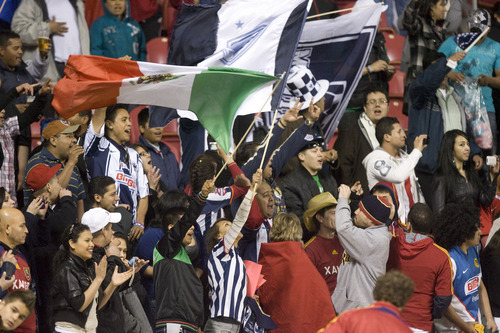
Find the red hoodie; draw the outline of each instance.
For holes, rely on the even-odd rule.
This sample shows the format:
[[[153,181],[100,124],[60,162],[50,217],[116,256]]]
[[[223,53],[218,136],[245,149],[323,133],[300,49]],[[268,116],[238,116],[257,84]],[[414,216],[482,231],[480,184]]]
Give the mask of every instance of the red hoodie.
[[[403,319],[412,327],[427,331],[432,331],[433,318],[440,318],[450,303],[453,293],[451,260],[447,251],[434,243],[432,238],[419,234],[411,233],[398,236],[398,245],[399,261],[396,268],[411,278],[415,284],[415,290],[410,300],[406,305],[402,313]]]

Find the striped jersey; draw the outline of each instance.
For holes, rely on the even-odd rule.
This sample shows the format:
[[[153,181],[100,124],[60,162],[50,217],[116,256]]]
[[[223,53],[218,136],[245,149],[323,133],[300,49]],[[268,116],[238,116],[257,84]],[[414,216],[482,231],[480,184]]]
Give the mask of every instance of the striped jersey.
[[[128,204],[131,208],[134,218],[134,223],[136,220],[138,197],[143,198],[149,195],[149,187],[147,178],[144,172],[142,162],[137,152],[133,148],[125,147],[104,136],[104,124],[101,128],[100,133],[95,133],[92,122],[88,128],[84,143],[85,157],[89,180],[96,176],[108,176],[114,179],[117,187],[117,193],[120,198],[120,204]]]
[[[232,318],[240,322],[243,322],[245,303],[245,299],[247,292],[247,279],[245,266],[242,259],[236,252],[237,250],[232,246],[227,254],[224,249],[224,240],[222,239],[213,249],[208,261],[208,274],[210,306],[210,318],[223,317],[227,317]]]

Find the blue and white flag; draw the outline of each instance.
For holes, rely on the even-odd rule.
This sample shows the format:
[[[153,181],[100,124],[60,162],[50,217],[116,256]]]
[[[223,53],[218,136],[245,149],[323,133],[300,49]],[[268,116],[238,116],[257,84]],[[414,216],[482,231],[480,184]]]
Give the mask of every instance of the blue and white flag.
[[[370,53],[382,12],[387,8],[383,5],[376,4],[371,0],[356,1],[355,7],[365,7],[354,10],[350,13],[333,19],[306,22],[293,61],[293,65],[303,65],[309,68],[317,80],[327,80],[331,83],[325,97],[325,111],[322,115],[321,122],[326,142],[332,138],[351,97],[361,77]],[[285,112],[297,99],[285,88],[280,106],[280,112]]]
[[[229,67],[252,70],[278,76],[289,70],[309,6],[309,0],[230,0],[221,5],[191,5],[183,4],[178,14],[172,37],[167,63],[178,65],[192,65],[216,67]],[[272,91],[272,87],[257,89],[241,106],[238,111],[238,115],[252,114],[258,112]],[[271,101],[267,103],[263,111],[268,111],[278,106],[284,83],[280,84]],[[184,116],[190,115],[179,111]]]

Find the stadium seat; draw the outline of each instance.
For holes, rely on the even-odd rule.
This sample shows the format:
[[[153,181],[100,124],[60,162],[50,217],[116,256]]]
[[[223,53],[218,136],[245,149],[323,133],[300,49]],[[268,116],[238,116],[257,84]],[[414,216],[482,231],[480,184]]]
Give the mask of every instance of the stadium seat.
[[[400,71],[399,66],[396,66],[396,71],[393,77],[389,83],[389,95],[391,98],[395,97],[399,98],[403,98],[404,94],[404,88],[406,73]]]
[[[391,63],[398,64],[401,62],[402,55],[404,42],[406,37],[393,33],[387,32],[383,32],[386,41],[385,45],[387,50],[387,54],[391,62]]]
[[[147,61],[150,62],[162,64],[166,64],[168,52],[168,39],[165,37],[157,37],[147,42],[146,46],[147,50]]]
[[[405,131],[409,130],[408,129],[408,116],[404,115],[403,112],[403,98],[391,98],[388,115],[390,117],[395,117],[399,120],[400,124]]]

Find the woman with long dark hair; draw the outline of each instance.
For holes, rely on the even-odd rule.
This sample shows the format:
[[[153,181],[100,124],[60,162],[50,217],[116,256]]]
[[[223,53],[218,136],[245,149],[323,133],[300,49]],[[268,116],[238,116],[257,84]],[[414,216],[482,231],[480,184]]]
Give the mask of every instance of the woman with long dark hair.
[[[488,291],[488,296],[490,303],[492,313],[497,327],[500,327],[500,285],[498,282],[498,278],[500,275],[500,230],[498,230],[492,237],[489,243],[480,255],[483,277],[483,281]]]
[[[107,260],[104,256],[99,264],[95,264],[95,275],[91,274],[86,264],[87,260],[91,259],[94,246],[93,238],[88,226],[80,224],[68,226],[63,234],[62,244],[63,248],[56,253],[53,263],[54,275],[52,290],[52,313],[55,324],[55,332],[77,332],[88,333],[95,332],[97,327],[97,311],[105,305],[116,288],[130,278],[132,274],[132,270],[118,274],[116,266],[110,283],[105,290],[101,290],[101,284],[106,276]]]
[[[470,162],[470,152],[469,139],[466,133],[460,130],[452,130],[445,133],[441,142],[438,159],[438,165],[434,185],[435,191],[432,206],[434,212],[439,213],[443,208],[445,204],[454,202],[459,204],[481,206],[486,207],[491,205],[495,196],[496,182],[496,174],[498,174],[499,166],[498,159],[495,167],[491,167],[489,172],[484,169],[474,170],[474,164]]]

